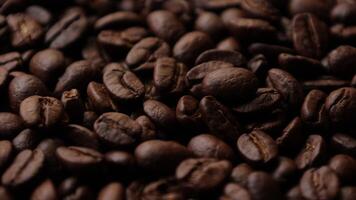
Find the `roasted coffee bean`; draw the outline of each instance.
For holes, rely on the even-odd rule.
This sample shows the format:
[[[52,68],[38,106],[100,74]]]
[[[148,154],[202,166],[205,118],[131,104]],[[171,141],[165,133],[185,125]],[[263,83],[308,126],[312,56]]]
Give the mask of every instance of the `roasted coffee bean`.
[[[31,196],[31,200],[54,200],[58,199],[58,197],[56,189],[54,184],[50,179],[46,179],[48,180],[43,181],[40,185],[36,187]]]
[[[347,134],[339,133],[337,133],[333,135],[331,139],[332,146],[336,152],[343,153],[353,156],[355,156],[356,154],[356,139],[351,136]]]
[[[203,12],[199,14],[195,21],[195,28],[196,30],[204,32],[211,36],[213,38],[219,38],[222,34],[225,29],[225,27],[220,17],[214,13],[210,12]]]
[[[231,37],[228,37],[223,40],[222,40],[217,44],[216,49],[220,50],[235,51],[240,51],[241,49],[241,45],[235,38]]]
[[[242,8],[250,15],[254,17],[270,20],[277,20],[279,17],[279,10],[273,6],[272,2],[271,1],[267,1],[249,0],[242,0],[241,3]]]
[[[61,166],[60,166],[56,156],[56,149],[64,144],[62,140],[57,139],[53,139],[49,138],[50,139],[45,139],[43,140],[37,145],[36,150],[41,151],[44,155],[45,159],[45,163],[49,172],[52,173],[56,173],[60,172],[61,168]]]
[[[11,142],[7,140],[0,140],[0,144],[2,148],[0,148],[0,169],[2,172],[9,163],[12,158],[13,151],[14,147],[13,147]]]
[[[298,186],[296,186],[292,188],[287,192],[286,197],[287,200],[305,200],[305,199],[302,195],[300,189],[300,187]]]
[[[30,129],[26,129],[22,131],[11,141],[15,150],[20,151],[27,149],[34,149],[36,146],[40,141],[41,137],[36,131]]]
[[[23,61],[21,55],[17,52],[11,52],[4,54],[0,55],[0,67],[5,69],[9,71],[13,71],[23,67]]]
[[[80,182],[77,178],[73,177],[68,177],[62,181],[58,188],[58,193],[61,199],[69,199],[82,200],[86,199],[93,200],[94,198],[93,199],[94,194],[93,193],[89,187],[81,183]]]
[[[88,148],[73,146],[69,146],[71,147],[61,147],[57,148],[56,153],[56,155],[60,161],[64,166],[70,170],[81,170],[96,167],[102,162],[103,158],[102,154],[92,149]]]
[[[104,157],[105,162],[115,171],[119,169],[121,169],[125,172],[129,172],[136,167],[136,162],[135,157],[131,154],[124,151],[110,151],[105,154]]]
[[[229,110],[229,109],[219,102],[212,96],[206,96],[200,101],[199,106],[200,111],[201,111],[204,122],[209,129],[211,133],[224,140],[231,142],[236,140],[240,134],[240,126],[236,119]]]
[[[308,91],[313,90],[320,90],[327,93],[332,92],[332,91],[342,87],[348,87],[350,84],[350,82],[346,80],[339,79],[331,76],[322,76],[317,79],[313,80],[305,81],[302,83],[303,85],[304,90]]]
[[[354,120],[356,116],[356,89],[354,88],[348,87],[344,87],[346,88],[341,88],[330,93],[328,97],[326,98],[325,105],[326,110],[328,111],[331,122],[338,126],[339,125],[354,126],[353,122],[353,118]]]
[[[274,200],[282,199],[282,196],[279,189],[278,183],[274,180],[272,176],[264,172],[259,171],[251,173],[248,177],[247,182],[247,187],[249,191],[252,198],[252,199],[259,200],[276,199]]]
[[[45,38],[45,42],[52,48],[58,49],[62,49],[67,48],[75,43],[82,37],[86,30],[88,25],[88,20],[84,12],[81,8],[75,7],[66,10],[62,17],[50,28],[46,34]]]
[[[84,105],[84,104],[78,90],[76,89],[72,89],[68,91],[64,91],[62,94],[61,101],[64,107],[64,108],[70,119],[70,120],[75,121],[79,121],[82,117],[84,111],[85,110]]]
[[[29,183],[40,175],[44,162],[44,155],[41,151],[35,150],[34,151],[28,150],[24,150],[19,153],[16,157],[12,163],[2,175],[1,181],[4,186],[11,187],[17,187],[22,186]]]
[[[194,63],[194,59],[198,56],[204,51],[213,47],[213,42],[210,37],[210,36],[203,32],[195,31],[184,34],[177,42],[176,42],[173,48],[173,53],[174,57],[178,59],[180,61],[188,65]]]
[[[281,95],[276,89],[270,88],[259,88],[256,93],[254,99],[243,104],[238,105],[233,108],[234,111],[241,115],[251,115],[265,113],[274,109],[278,106],[279,106],[282,100],[282,96]]]
[[[159,10],[157,11],[151,12],[147,17],[147,23],[151,30],[160,38],[170,43],[173,43],[179,39],[185,32],[186,31],[184,26],[175,15],[171,12],[164,10]]]
[[[176,109],[176,117],[179,123],[185,127],[187,128],[191,128],[195,130],[198,130],[203,128],[203,123],[201,114],[199,110],[199,101],[192,96],[186,95],[180,98],[177,104]]]
[[[34,19],[42,25],[45,26],[49,24],[52,20],[52,14],[45,8],[37,5],[33,5],[26,8],[26,14],[33,18]]]
[[[102,113],[112,111],[117,111],[119,110],[118,106],[114,103],[110,96],[109,92],[103,84],[95,82],[90,82],[87,88],[87,92],[89,104],[92,109],[98,113]]]
[[[301,13],[303,14],[298,14],[294,16],[292,26],[293,31],[292,32],[294,46],[296,50],[300,55],[313,58],[319,58],[323,55],[325,51],[328,38],[328,31],[325,24],[312,14],[308,13]]]
[[[272,87],[279,91],[283,97],[285,101],[287,101],[292,107],[296,108],[302,103],[303,99],[303,92],[301,84],[291,75],[287,72],[284,71],[280,69],[279,69],[274,68],[269,70],[267,78],[267,83],[269,87]]]
[[[295,54],[295,50],[294,50],[290,48],[278,45],[274,45],[263,43],[252,43],[248,48],[248,50],[251,54],[256,55],[262,54],[263,55],[267,58],[274,60],[277,60],[279,55],[284,53],[291,54]]]
[[[267,41],[270,39],[274,39],[276,36],[276,28],[274,27],[268,22],[264,20],[259,19],[245,18],[240,18],[236,20],[229,20],[226,25],[229,30],[235,37],[241,39],[239,40],[258,41]]]
[[[100,18],[95,22],[94,27],[97,30],[108,29],[112,29],[125,27],[135,25],[139,25],[143,22],[141,17],[135,13],[131,12],[122,11],[118,11],[118,12],[111,13]]]
[[[33,46],[37,44],[41,38],[44,32],[44,31],[40,24],[35,20],[29,16],[23,13],[18,13],[16,14],[12,14],[8,16],[7,17],[7,23],[9,27],[11,34],[11,43],[13,47],[18,48],[22,48],[29,47]]]
[[[118,52],[123,53],[127,52],[130,49],[138,42],[142,39],[148,36],[148,32],[144,28],[140,27],[132,27],[126,29],[122,31],[106,30],[101,31],[98,35],[97,39],[99,44],[110,54],[112,58],[116,57],[116,56]]]
[[[196,156],[200,157],[213,158],[221,160],[227,160],[234,161],[235,159],[235,154],[231,147],[225,143],[225,142],[214,136],[209,134],[202,134],[192,138],[189,142],[187,146],[188,149],[193,152]]]
[[[225,9],[221,14],[221,17],[223,22],[225,25],[226,26],[230,21],[237,20],[241,18],[245,18],[248,17],[247,13],[243,10],[239,8],[227,8],[229,9]]]
[[[24,123],[20,116],[16,115],[16,114],[4,112],[0,112],[0,121],[3,125],[0,128],[0,137],[3,138],[12,138],[16,136],[24,127]]]
[[[355,62],[356,48],[349,46],[343,45],[345,46],[340,46],[329,53],[327,57],[327,62],[328,60],[327,67],[328,71],[332,74],[338,76],[348,77],[352,77],[356,72],[356,67],[352,64]]]
[[[135,121],[139,124],[140,124],[141,128],[142,128],[141,141],[147,141],[145,140],[155,139],[157,136],[156,128],[154,124],[147,116],[143,115],[142,115],[135,119]]]
[[[91,129],[92,129],[95,122],[98,117],[99,117],[95,112],[91,111],[85,111],[83,114],[82,121],[83,125],[88,128]]]
[[[64,56],[62,52],[54,49],[46,49],[36,53],[32,58],[29,65],[29,69],[32,74],[39,78],[45,83],[49,83],[53,84],[58,77],[63,73],[66,67],[65,57]]]
[[[68,66],[65,71],[59,79],[55,87],[54,92],[56,94],[60,94],[67,90],[73,89],[77,89],[81,91],[85,90],[87,85],[90,81],[94,79],[98,76],[97,73],[98,73],[97,69],[90,61],[86,60],[81,60],[83,61],[77,61]]]
[[[305,137],[303,133],[303,125],[302,121],[299,117],[295,117],[282,131],[281,135],[276,139],[276,142],[281,150],[284,150],[281,152],[290,153],[294,153],[298,151],[303,145],[303,141]]]
[[[244,163],[238,165],[232,170],[230,179],[234,182],[235,182],[245,187],[246,185],[247,187],[247,181],[248,177],[254,170],[248,164]]]
[[[20,104],[24,99],[33,95],[45,95],[48,93],[47,89],[45,85],[41,80],[34,76],[26,74],[22,74],[24,75],[17,76],[13,78],[9,84],[8,93],[9,102],[12,109],[16,112],[19,110]]]
[[[266,57],[262,54],[258,54],[251,59],[250,59],[247,65],[247,68],[252,72],[260,79],[262,80],[266,78],[267,73],[270,68],[270,66],[268,62]]]
[[[293,55],[283,53],[279,55],[278,60],[279,65],[285,70],[294,75],[298,77],[305,78],[312,77],[310,78],[317,76],[315,75],[323,74],[324,70],[322,64],[317,60],[310,58],[301,56]]]
[[[143,107],[145,114],[158,126],[167,129],[172,129],[177,123],[175,112],[174,110],[173,110],[169,107],[161,102],[154,100],[148,100],[144,102]]]
[[[166,57],[171,55],[171,51],[168,44],[162,40],[158,38],[153,37],[149,37],[143,39],[139,42],[135,44],[129,52],[126,57],[126,64],[128,64],[130,69],[131,68],[135,71],[139,71],[150,70],[154,68],[154,65],[157,59],[161,57]]]
[[[249,193],[247,189],[238,184],[230,183],[226,185],[225,184],[223,196],[220,197],[219,200],[235,200],[239,199],[250,200],[252,199],[250,194]]]
[[[192,156],[192,153],[184,146],[176,142],[170,141],[153,140],[149,140],[140,144],[140,145],[136,147],[135,152],[135,156],[139,166],[140,166],[147,170],[154,171],[159,173],[170,172],[175,169],[180,162],[185,159]]]
[[[102,114],[95,122],[94,127],[95,131],[98,135],[100,139],[106,144],[111,147],[126,147],[132,145],[137,142],[140,136],[142,129],[140,125],[128,116],[122,113],[112,112]]]
[[[333,170],[326,166],[323,166],[317,169],[315,168],[312,168],[306,171],[302,177],[300,181],[300,185],[301,192],[304,198],[309,199],[334,199],[337,195],[339,191],[339,180],[336,174]]]
[[[98,195],[98,200],[124,200],[125,198],[125,190],[122,184],[121,183],[113,182],[112,182],[103,187],[100,191]]]
[[[290,159],[286,157],[280,157],[278,160],[278,164],[276,168],[274,169],[273,174],[273,178],[277,181],[278,181],[283,188],[284,184],[287,184],[296,177],[297,171],[298,170],[294,160]]]
[[[317,164],[322,160],[325,155],[326,151],[326,145],[324,139],[319,135],[310,135],[307,140],[304,146],[298,155],[295,160],[296,166],[297,164],[298,169],[305,169],[309,167],[313,166]]]
[[[203,52],[203,53],[198,56],[195,62],[196,65],[207,62],[216,60],[217,61],[222,61],[233,64],[234,66],[239,67],[244,67],[244,66],[246,63],[246,61],[243,55],[238,52],[234,51],[223,50],[211,49],[213,50],[208,50]]]
[[[338,176],[339,180],[344,184],[352,184],[356,181],[351,177],[354,177],[356,172],[356,161],[353,157],[346,155],[342,154],[338,154],[331,158],[328,165]]]
[[[172,178],[164,178],[148,183],[142,190],[142,194],[140,194],[140,199],[168,199],[170,198],[178,200],[182,200],[187,199],[186,194],[187,196],[187,189],[179,183],[176,179]]]
[[[304,100],[304,103],[302,104],[301,113],[301,118],[303,122],[312,127],[317,128],[326,128],[329,119],[328,118],[328,114],[324,103],[327,96],[325,93],[319,90],[311,90],[307,95]]]
[[[131,100],[136,100],[140,98],[144,93],[144,86],[140,80],[135,74],[128,70],[124,68],[123,64],[111,63],[104,68],[103,75],[103,82],[105,86],[113,97],[118,100],[128,101]]]
[[[330,0],[317,0],[310,2],[312,1],[304,0],[291,0],[289,5],[289,9],[291,14],[294,15],[298,13],[312,13],[322,18],[326,19],[329,17],[329,13],[332,8],[334,4],[334,1]]]
[[[207,158],[202,158],[198,159],[189,159],[182,161],[176,170],[176,178],[181,181],[189,187],[191,187],[194,191],[201,192],[213,190],[219,186],[226,180],[230,173],[232,169],[231,163],[225,160],[220,161],[215,159]]]
[[[82,126],[74,124],[70,124],[64,129],[65,133],[63,134],[65,139],[71,144],[76,146],[80,146],[94,149],[98,149],[99,145],[99,139],[97,134],[86,128]]]
[[[256,130],[248,134],[244,134],[239,137],[237,141],[237,147],[241,155],[249,162],[257,164],[264,164],[270,162],[275,159],[278,154],[278,147],[274,140],[268,135],[262,131]]]
[[[20,107],[20,114],[24,121],[26,125],[33,127],[46,128],[50,128],[61,123],[64,116],[64,108],[62,103],[58,99],[51,97],[31,96],[22,101]]]
[[[153,76],[153,82],[155,87],[159,93],[164,93],[162,94],[169,93],[175,95],[175,94],[179,94],[183,92],[185,88],[185,77],[188,70],[186,66],[182,63],[177,62],[176,60],[172,58],[164,57],[165,58],[161,58],[157,59],[154,69]]]
[[[226,68],[220,69],[209,73],[203,78],[202,84],[203,92],[207,95],[211,95],[215,97],[224,101],[242,101],[249,98],[256,92],[258,85],[258,80],[253,73],[245,69],[241,68]]]
[[[338,22],[346,24],[354,24],[354,20],[356,19],[356,15],[355,14],[356,8],[355,4],[349,3],[338,3],[340,4],[335,5],[330,14],[330,18],[335,22]]]

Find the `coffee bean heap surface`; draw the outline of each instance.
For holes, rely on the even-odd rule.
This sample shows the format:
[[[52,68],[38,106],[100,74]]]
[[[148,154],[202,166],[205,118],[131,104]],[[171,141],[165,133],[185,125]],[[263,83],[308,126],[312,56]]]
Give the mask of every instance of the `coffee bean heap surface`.
[[[0,200],[244,200],[356,200],[356,0],[43,0],[0,0]]]

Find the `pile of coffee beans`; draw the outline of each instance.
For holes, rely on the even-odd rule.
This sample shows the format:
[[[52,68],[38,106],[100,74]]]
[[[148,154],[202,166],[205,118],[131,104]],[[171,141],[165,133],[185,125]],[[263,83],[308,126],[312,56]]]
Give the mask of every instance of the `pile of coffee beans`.
[[[180,200],[356,200],[356,0],[0,0],[0,200]]]

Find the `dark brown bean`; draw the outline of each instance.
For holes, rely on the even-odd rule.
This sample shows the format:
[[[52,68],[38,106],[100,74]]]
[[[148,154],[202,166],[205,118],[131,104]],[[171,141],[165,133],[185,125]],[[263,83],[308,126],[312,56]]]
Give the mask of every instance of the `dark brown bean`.
[[[0,126],[0,137],[3,138],[12,138],[16,136],[24,127],[24,123],[20,116],[16,115],[16,114],[4,112],[0,112],[0,120],[2,124],[2,126]]]
[[[98,195],[98,200],[124,200],[125,198],[125,190],[122,184],[121,183],[113,182],[112,182],[103,187],[100,191]]]
[[[295,160],[296,166],[297,164],[298,169],[304,169],[312,166],[317,164],[322,160],[324,155],[326,151],[326,145],[324,139],[319,135],[310,135],[307,140],[304,146],[298,155]]]
[[[326,108],[324,103],[327,96],[325,93],[319,90],[311,90],[307,95],[304,100],[304,103],[302,104],[301,113],[301,118],[303,122],[312,127],[317,128],[325,128],[327,127],[328,119],[329,121],[328,116]]]
[[[251,173],[248,177],[247,183],[247,187],[252,197],[252,199],[258,200],[273,199],[277,200],[282,199],[282,196],[280,192],[278,184],[272,177],[272,176],[264,172],[259,171]]]
[[[212,49],[213,50],[210,50],[205,51],[202,53],[196,58],[195,63],[196,65],[207,62],[216,60],[217,61],[222,61],[233,64],[236,67],[243,67],[246,65],[246,61],[244,56],[240,53],[236,51],[235,51]]]
[[[49,179],[48,179],[44,181],[38,186],[36,188],[32,193],[31,198],[31,200],[55,200],[58,198],[56,189],[54,183]]]
[[[61,147],[57,148],[56,153],[56,155],[60,161],[64,166],[70,170],[82,170],[88,168],[95,167],[97,166],[102,162],[103,158],[102,154],[92,149],[81,147],[71,146],[69,147]]]

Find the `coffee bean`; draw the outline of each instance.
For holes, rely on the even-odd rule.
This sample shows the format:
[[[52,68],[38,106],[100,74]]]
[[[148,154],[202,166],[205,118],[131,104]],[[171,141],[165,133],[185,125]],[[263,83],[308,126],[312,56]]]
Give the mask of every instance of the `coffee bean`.
[[[199,55],[206,50],[211,48],[213,46],[213,42],[210,37],[210,36],[205,33],[197,31],[193,31],[185,34],[176,42],[173,48],[173,53],[174,57],[178,59],[180,61],[188,65],[193,63],[195,58]]]
[[[310,135],[307,140],[304,146],[298,155],[295,160],[298,169],[304,169],[313,166],[317,164],[322,160],[326,150],[325,143],[324,139],[319,135]]]
[[[148,183],[143,189],[140,199],[165,199],[169,198],[178,199],[182,199],[182,200],[187,198],[187,189],[183,186],[176,180],[173,178],[164,178]]]
[[[224,194],[218,199],[223,200],[235,200],[239,199],[250,200],[252,199],[250,194],[249,194],[248,190],[241,186],[242,185],[232,183],[228,183],[230,184],[225,185],[224,190]]]
[[[45,42],[52,48],[58,49],[62,49],[67,48],[77,42],[80,38],[85,32],[87,28],[88,24],[88,19],[87,19],[83,10],[77,7],[66,10],[62,17],[50,28],[46,34],[45,38]]]
[[[304,198],[309,199],[334,199],[337,195],[339,191],[339,180],[337,176],[333,170],[326,166],[323,166],[317,169],[315,168],[312,168],[306,171],[302,177],[300,181],[300,185],[301,192]]]
[[[25,150],[20,152],[12,163],[2,175],[1,181],[4,186],[13,187],[17,187],[22,186],[26,184],[28,184],[37,177],[39,176],[43,167],[44,161],[44,156],[42,152],[37,150],[32,151],[30,150]]]
[[[119,11],[117,12],[111,13],[100,18],[95,22],[94,27],[97,30],[116,28],[125,27],[134,25],[138,25],[142,24],[142,18],[138,15],[136,13],[123,11]]]
[[[347,134],[339,133],[337,133],[333,135],[331,139],[332,146],[334,149],[335,150],[340,153],[344,153],[349,155],[354,156],[356,155],[356,139],[351,136]]]
[[[199,101],[192,96],[186,95],[180,98],[177,104],[176,109],[176,117],[178,121],[182,126],[196,130],[202,129],[203,127],[203,121],[201,114],[199,110]]]
[[[235,51],[240,51],[241,49],[241,45],[235,38],[231,37],[228,37],[223,40],[222,40],[217,44],[216,49],[220,50]]]
[[[153,79],[154,85],[158,92],[165,94],[165,93],[169,93],[173,95],[175,95],[179,94],[183,92],[185,88],[185,76],[187,72],[187,67],[182,63],[177,62],[176,60],[172,58],[165,57],[163,58],[159,58],[156,62],[154,69],[153,75]]]
[[[143,107],[145,114],[158,126],[167,129],[172,129],[177,123],[175,112],[175,111],[170,108],[166,105],[161,102],[154,100],[148,100],[144,102]]]
[[[201,100],[199,104],[199,108],[203,118],[204,122],[211,132],[211,133],[224,140],[230,143],[236,140],[240,134],[240,126],[236,119],[228,109],[228,108],[219,102],[212,96],[206,96]]]
[[[122,184],[121,183],[113,182],[105,186],[101,189],[98,195],[98,200],[124,200],[125,198],[125,190]]]
[[[23,74],[12,79],[9,85],[8,92],[8,96],[11,108],[15,111],[17,112],[19,110],[21,102],[28,97],[35,95],[45,95],[48,93],[47,89],[45,85],[41,80],[34,76],[26,74]]]
[[[225,9],[221,14],[221,18],[226,27],[227,25],[230,21],[232,21],[237,20],[241,18],[245,18],[248,17],[247,13],[243,10],[239,8],[227,8],[229,9]]]
[[[144,142],[137,146],[135,150],[135,156],[137,161],[140,166],[147,170],[154,171],[159,173],[170,172],[175,169],[176,166],[183,160],[189,157],[193,154],[185,147],[177,142],[170,141],[152,140],[148,141]]]
[[[247,182],[247,187],[249,191],[252,198],[253,199],[259,200],[270,199],[276,199],[274,200],[282,199],[278,184],[272,177],[272,176],[264,172],[259,171],[251,173],[248,177]]]
[[[287,200],[305,200],[305,199],[302,195],[300,189],[300,187],[298,186],[296,186],[292,188],[287,192],[286,197]]]
[[[290,2],[289,9],[291,14],[294,15],[298,13],[312,13],[320,17],[325,19],[329,17],[329,12],[334,4],[334,1],[326,0],[316,0],[312,2],[311,2],[307,0],[293,0]]]
[[[278,58],[278,62],[282,67],[285,70],[294,75],[298,77],[305,78],[311,77],[312,78],[316,76],[317,75],[325,73],[323,67],[319,61],[311,58],[300,56],[292,55],[283,53],[281,54],[280,54]]]
[[[296,176],[298,170],[294,160],[290,159],[286,157],[280,157],[278,160],[278,164],[276,168],[274,169],[273,174],[273,178],[280,183],[281,187],[288,187],[284,184],[287,184],[291,182],[291,180],[294,180]]]
[[[157,137],[156,128],[153,122],[145,115],[142,115],[135,119],[135,121],[139,124],[140,124],[141,128],[142,128],[141,141],[147,141],[145,140],[155,139]]]
[[[216,188],[222,184],[226,179],[230,173],[232,169],[231,163],[225,160],[220,161],[215,159],[207,158],[202,158],[198,159],[187,159],[180,163],[176,170],[176,178],[186,184],[194,190],[194,191],[201,192],[212,190]]]
[[[31,96],[22,101],[20,107],[20,114],[24,121],[26,125],[33,127],[45,128],[49,128],[59,124],[62,120],[64,115],[64,108],[62,103],[58,99],[51,97]]]
[[[228,160],[232,161],[235,160],[235,154],[229,145],[228,145],[223,141],[216,137],[212,135],[206,134],[202,134],[192,138],[189,142],[187,146],[188,149],[193,152],[196,156],[200,157],[213,158],[221,160]]]
[[[79,181],[78,178],[72,177],[68,177],[62,181],[58,188],[58,192],[59,196],[63,199],[79,199],[77,200],[86,199],[92,200],[94,199],[93,197],[94,195],[91,189],[90,188]]]
[[[262,80],[266,78],[267,73],[270,68],[270,66],[268,62],[266,57],[262,54],[258,54],[251,59],[250,59],[247,65],[247,68],[252,72],[260,79],[262,79]]]
[[[54,49],[46,49],[36,53],[32,58],[29,65],[30,67],[30,72],[34,75],[39,78],[45,83],[51,83],[51,84],[55,83],[55,79],[57,79],[65,69],[66,67],[65,58],[62,52]]]
[[[85,110],[84,105],[84,104],[78,90],[76,89],[72,89],[68,91],[64,91],[62,94],[61,101],[64,107],[64,108],[70,119],[70,120],[74,121],[78,121],[83,118],[82,117],[84,110]]]
[[[115,171],[119,172],[120,176],[124,176],[122,172],[127,173],[136,168],[136,162],[135,158],[132,154],[122,151],[109,151],[111,152],[107,152],[104,156],[105,162]],[[123,171],[121,171],[117,169],[121,169]]]
[[[24,123],[20,116],[16,115],[16,114],[4,112],[0,112],[0,120],[3,125],[0,128],[0,134],[1,138],[12,138],[16,136],[24,127]]]
[[[308,91],[313,90],[320,90],[328,93],[339,88],[344,87],[348,87],[350,84],[350,82],[345,80],[339,79],[335,77],[329,76],[322,76],[317,79],[308,81],[304,81],[303,84],[302,82],[304,90]]]
[[[64,166],[70,170],[81,170],[96,167],[102,162],[103,158],[102,154],[92,149],[88,148],[73,146],[69,146],[71,147],[61,147],[57,148],[56,153],[56,155],[60,161]]]
[[[18,151],[21,151],[27,149],[34,149],[38,143],[39,143],[41,138],[39,134],[35,131],[30,129],[26,129],[22,131],[12,140],[13,147]]]
[[[211,49],[213,50],[209,50],[205,51],[198,56],[195,62],[196,65],[207,62],[216,60],[217,61],[221,61],[225,62],[230,63],[237,67],[244,67],[244,66],[246,63],[246,61],[243,55],[238,52],[234,51],[223,50]]]
[[[90,111],[86,111],[83,113],[83,117],[82,122],[84,126],[90,129],[92,129],[94,124],[94,123],[99,116],[94,112]]]
[[[244,163],[238,165],[232,170],[230,179],[234,182],[235,182],[245,187],[246,185],[247,187],[247,179],[250,173],[251,174],[254,170],[248,164]]]
[[[226,68],[220,69],[209,73],[203,78],[202,84],[203,92],[207,95],[211,95],[215,97],[224,101],[242,101],[249,98],[256,92],[258,85],[258,81],[254,74],[246,69],[240,68]]]
[[[303,91],[300,83],[291,75],[289,73],[279,69],[274,68],[269,70],[267,78],[267,82],[268,86],[272,87],[279,91],[282,95],[285,101],[287,101],[291,106],[295,108],[301,104],[302,103],[303,95]]]
[[[319,90],[313,90],[309,92],[305,98],[304,102],[301,109],[301,117],[303,121],[303,122],[312,127],[317,128],[324,128],[327,126],[328,120],[328,116],[326,108],[324,103],[327,96],[325,93]]]
[[[352,177],[354,177],[356,172],[356,161],[353,157],[346,155],[342,154],[338,154],[331,158],[328,165],[338,176],[339,180],[344,184],[351,184],[355,182]]]
[[[99,146],[98,135],[90,130],[86,128],[79,125],[73,124],[69,124],[65,129],[64,137],[69,143],[73,145],[85,147],[94,149],[98,149]]]
[[[55,87],[54,92],[56,94],[60,94],[67,90],[73,89],[77,89],[81,91],[85,90],[87,85],[89,82],[97,77],[97,70],[95,66],[87,60],[83,60],[81,61],[77,61],[68,66],[65,71],[59,79]]]
[[[355,19],[356,19],[356,16],[354,12],[355,12],[356,8],[355,4],[349,3],[340,3],[336,5],[335,5],[332,10],[330,16],[331,18],[334,22],[338,22],[346,24],[353,24]]]
[[[211,36],[213,38],[219,38],[222,34],[225,29],[225,27],[220,17],[214,13],[212,12],[201,12],[203,13],[199,13],[199,15],[195,21],[195,29],[199,31],[204,32]]]
[[[142,130],[140,125],[138,123],[131,119],[126,115],[121,113],[113,112],[103,113],[95,122],[94,127],[95,131],[103,142],[111,147],[126,147],[132,145],[137,142],[140,136]]]
[[[118,106],[114,103],[110,96],[109,92],[103,84],[95,82],[90,82],[88,85],[87,90],[88,100],[91,108],[98,113],[102,113],[112,111],[117,111],[119,110]]]
[[[320,58],[324,53],[326,48],[325,44],[327,44],[328,36],[328,31],[325,24],[312,14],[308,13],[301,13],[303,14],[298,14],[294,16],[292,26],[293,31],[292,33],[294,46],[296,50],[300,55],[313,58]]]
[[[332,123],[336,125],[340,125],[353,126],[353,120],[351,119],[355,119],[356,115],[356,90],[355,88],[351,88],[345,87],[346,88],[341,88],[330,93],[325,102],[325,107],[329,114],[330,119]]]
[[[43,7],[41,6],[34,5],[27,7],[26,12],[27,16],[28,15],[34,19],[42,25],[45,26],[49,24],[52,20],[52,15],[50,12],[50,11]]]
[[[242,8],[250,15],[254,17],[270,20],[277,20],[279,17],[279,10],[273,6],[273,4],[269,1],[248,0],[247,0],[242,0],[241,3]]]
[[[244,134],[239,137],[237,141],[237,147],[242,156],[249,162],[251,162],[257,164],[264,164],[270,162],[275,159],[278,153],[278,149],[277,145],[273,139],[268,135],[265,133],[261,131],[256,130],[248,134]]]
[[[53,139],[49,138],[50,139],[45,139],[43,140],[37,145],[36,150],[41,151],[44,155],[45,159],[45,163],[47,167],[49,173],[58,173],[62,169],[60,165],[56,156],[56,149],[64,144],[62,140],[57,139]]]
[[[184,26],[174,14],[168,11],[163,10],[159,10],[157,11],[151,12],[147,17],[147,23],[151,30],[160,38],[170,43],[173,43],[179,39],[185,32],[186,31]]]
[[[17,70],[18,69],[22,67],[23,61],[20,54],[17,52],[11,52],[4,54],[0,55],[0,67],[9,71]]]
[[[337,76],[349,77],[353,76],[356,72],[356,67],[353,65],[356,53],[356,48],[349,46],[344,45],[346,46],[340,46],[332,51],[328,54],[327,59],[328,63],[327,68],[330,73]]]
[[[16,14],[12,14],[7,16],[7,23],[9,27],[11,34],[11,43],[13,47],[18,48],[23,48],[33,46],[37,44],[41,38],[44,32],[44,31],[40,24],[35,20],[29,16],[23,13],[18,13]]]
[[[256,55],[261,54],[265,56],[267,58],[274,60],[278,60],[278,56],[281,54],[285,53],[290,54],[295,54],[295,50],[292,49],[284,46],[267,44],[265,43],[252,43],[248,48],[248,50],[251,54]]]
[[[2,172],[9,163],[12,158],[13,151],[14,147],[13,147],[11,142],[7,140],[0,140],[0,144],[2,148],[0,150],[0,169]]]
[[[38,186],[36,188],[33,192],[31,196],[31,200],[55,200],[58,198],[56,189],[54,183],[49,179],[48,179],[44,181]]]

